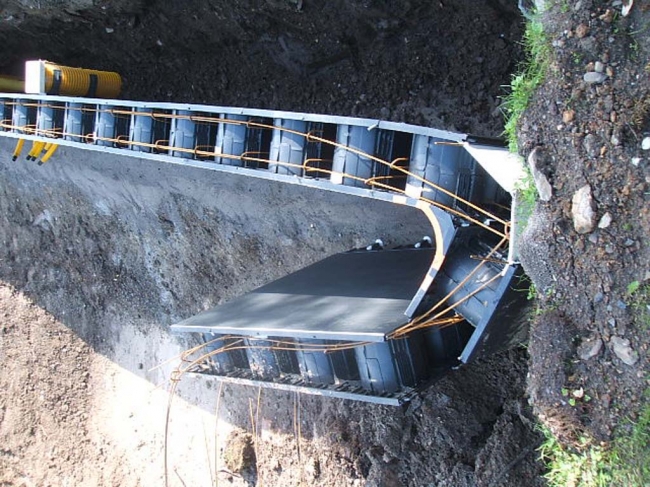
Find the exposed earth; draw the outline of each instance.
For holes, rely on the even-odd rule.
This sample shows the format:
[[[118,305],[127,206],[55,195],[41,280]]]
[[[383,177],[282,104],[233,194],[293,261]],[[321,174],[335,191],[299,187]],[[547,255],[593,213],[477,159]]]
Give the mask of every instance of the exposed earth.
[[[329,255],[365,244],[380,236],[391,246],[414,242],[429,230],[416,210],[198,170],[61,148],[46,166],[11,161],[11,144],[0,140],[0,311],[0,486],[82,485],[163,486],[163,457],[169,459],[169,485],[535,486],[544,484],[544,465],[537,460],[541,434],[535,429],[536,415],[569,443],[585,433],[605,442],[637,412],[648,384],[647,346],[650,328],[628,285],[649,280],[648,152],[641,151],[641,141],[649,133],[648,13],[641,4],[624,19],[616,2],[583,0],[573,5],[560,1],[541,17],[554,47],[550,72],[520,126],[520,151],[526,156],[539,145],[553,192],[550,202],[539,203],[522,238],[523,261],[535,284],[540,303],[527,348],[503,353],[450,373],[404,410],[343,401],[224,386],[205,378],[183,377],[166,421],[171,358],[191,345],[168,333],[168,325]],[[523,20],[514,1],[396,2],[368,1],[191,1],[77,2],[3,2],[0,27],[2,73],[19,74],[25,59],[43,58],[69,65],[119,71],[125,79],[124,98],[191,102],[377,117],[497,137],[504,129],[499,98],[522,56]],[[593,198],[594,228],[581,235],[572,227],[571,202],[575,191],[589,183]],[[606,79],[589,85],[582,76],[601,67]],[[588,393],[571,406],[563,390]],[[608,212],[612,223],[597,227]]]

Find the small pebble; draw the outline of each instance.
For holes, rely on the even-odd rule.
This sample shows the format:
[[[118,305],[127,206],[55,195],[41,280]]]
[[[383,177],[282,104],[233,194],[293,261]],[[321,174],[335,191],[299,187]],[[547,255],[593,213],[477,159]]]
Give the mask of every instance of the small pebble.
[[[607,78],[606,74],[601,73],[593,72],[589,72],[584,74],[583,79],[586,82],[592,84],[598,84],[604,82]]]
[[[607,212],[600,218],[598,225],[598,228],[604,229],[609,227],[612,222],[613,219],[611,213]]]
[[[589,28],[585,23],[578,25],[575,30],[575,34],[577,38],[584,38],[589,32]]]
[[[616,302],[616,306],[620,309],[625,310],[627,307],[626,303],[621,300],[619,300]]]
[[[110,34],[114,32],[114,29],[109,27],[106,27],[105,29],[106,33]]]
[[[631,163],[636,167],[638,167],[641,161],[641,158],[639,157],[635,157],[631,159]]]
[[[603,63],[599,61],[596,61],[594,65],[594,71],[599,73],[603,73],[605,67]]]
[[[594,303],[597,304],[603,301],[604,297],[604,296],[602,292],[599,292],[594,295],[593,300]]]
[[[572,108],[563,112],[563,116],[562,118],[564,123],[567,124],[574,120],[575,116],[575,112]]]
[[[641,146],[642,150],[650,150],[650,137],[645,137],[642,141]]]
[[[624,243],[625,248],[626,247],[629,247],[635,244],[634,240],[627,238]]]
[[[615,251],[615,247],[614,245],[610,243],[611,244],[606,244],[605,248],[605,252],[609,254],[613,254]]]

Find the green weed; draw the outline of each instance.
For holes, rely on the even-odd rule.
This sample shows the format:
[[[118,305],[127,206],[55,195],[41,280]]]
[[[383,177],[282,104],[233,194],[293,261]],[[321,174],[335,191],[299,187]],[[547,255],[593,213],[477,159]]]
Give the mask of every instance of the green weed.
[[[546,439],[539,449],[540,459],[545,462],[548,468],[546,475],[550,487],[604,487],[613,486],[642,487],[650,485],[650,404],[645,404],[636,423],[630,423],[626,432],[619,430],[616,439],[608,446],[600,446],[584,438],[578,448],[572,448],[562,445],[546,427],[540,427]],[[646,391],[646,401],[648,397],[648,391]]]
[[[520,237],[522,233],[525,229],[530,218],[534,210],[538,196],[536,188],[534,184],[532,175],[528,167],[525,167],[526,175],[517,185],[516,190],[515,218],[518,223],[516,229],[516,237]]]
[[[541,22],[533,20],[527,23],[524,35],[523,42],[526,53],[526,59],[520,67],[518,74],[514,75],[511,81],[511,93],[504,98],[504,111],[506,119],[504,133],[508,141],[509,149],[513,152],[518,152],[518,147],[516,129],[521,116],[527,107],[535,91],[544,79],[550,63],[551,55],[551,47]]]
[[[627,300],[631,307],[635,315],[635,319],[646,328],[650,326],[650,283],[642,284],[638,281],[635,280],[628,284],[627,289],[628,298]]]

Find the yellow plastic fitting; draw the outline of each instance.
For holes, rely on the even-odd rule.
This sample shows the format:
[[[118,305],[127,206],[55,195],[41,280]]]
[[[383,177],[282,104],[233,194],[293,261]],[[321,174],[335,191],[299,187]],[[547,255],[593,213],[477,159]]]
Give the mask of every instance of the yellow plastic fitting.
[[[63,66],[43,60],[26,62],[25,79],[25,92],[29,93],[100,98],[117,98],[121,90],[122,81],[119,73]]]

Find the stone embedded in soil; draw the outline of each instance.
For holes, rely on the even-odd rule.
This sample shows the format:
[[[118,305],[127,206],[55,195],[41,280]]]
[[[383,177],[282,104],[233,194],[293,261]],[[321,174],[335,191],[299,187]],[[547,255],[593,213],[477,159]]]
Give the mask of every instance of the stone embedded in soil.
[[[610,343],[612,347],[612,350],[617,357],[624,363],[631,366],[637,363],[639,356],[637,352],[633,350],[630,345],[630,341],[617,336],[611,336]]]
[[[543,156],[541,147],[535,147],[528,156],[528,162],[533,178],[535,186],[539,195],[540,200],[547,202],[552,198],[552,188],[546,176],[541,172],[540,167],[542,165],[541,160]]]
[[[608,228],[611,224],[613,220],[611,213],[607,212],[601,217],[601,218],[598,223],[598,228],[603,229]]]
[[[624,17],[628,16],[633,6],[633,4],[634,0],[626,0],[623,2],[623,6],[621,12],[622,16]]]
[[[598,73],[603,73],[605,69],[605,67],[603,63],[599,61],[596,61],[594,65],[594,71]]]
[[[590,186],[587,184],[579,189],[574,195],[572,199],[572,207],[571,211],[573,219],[574,228],[578,233],[583,234],[591,232],[594,228],[596,223],[596,217],[594,209],[594,205]]]
[[[584,74],[583,79],[586,82],[590,84],[598,84],[603,82],[607,79],[607,75],[603,73],[593,72],[588,72]]]
[[[577,26],[575,30],[575,34],[578,39],[584,38],[589,32],[589,28],[586,24],[582,23]]]
[[[597,136],[593,134],[589,134],[584,137],[583,146],[587,154],[591,157],[597,157],[600,152],[599,142]]]
[[[644,150],[650,150],[650,137],[645,137],[642,141],[641,148]]]
[[[572,108],[563,112],[563,123],[567,124],[574,120],[575,116],[575,112]]]
[[[578,355],[581,360],[585,361],[597,356],[600,352],[603,344],[602,340],[598,337],[591,337],[582,341],[577,350]]]

